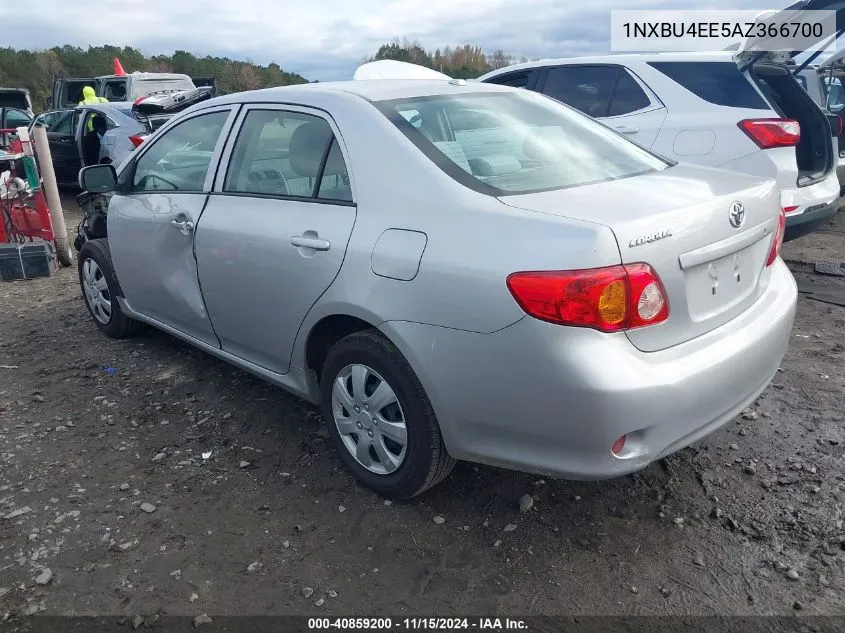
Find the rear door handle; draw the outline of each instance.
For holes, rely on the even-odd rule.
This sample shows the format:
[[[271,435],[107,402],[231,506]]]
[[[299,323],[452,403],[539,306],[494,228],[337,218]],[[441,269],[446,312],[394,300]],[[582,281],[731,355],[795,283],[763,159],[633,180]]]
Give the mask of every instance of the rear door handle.
[[[639,132],[640,131],[636,128],[629,127],[625,126],[621,126],[616,128],[620,133],[628,135],[635,134]]]
[[[328,251],[331,245],[329,241],[305,235],[291,237],[290,241],[291,245],[301,248],[308,248],[317,251]]]

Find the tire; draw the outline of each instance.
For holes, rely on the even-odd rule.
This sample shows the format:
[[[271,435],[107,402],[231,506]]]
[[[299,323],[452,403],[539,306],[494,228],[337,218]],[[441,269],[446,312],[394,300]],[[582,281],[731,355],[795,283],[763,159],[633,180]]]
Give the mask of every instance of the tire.
[[[450,474],[456,462],[446,451],[435,414],[421,383],[404,357],[387,339],[377,332],[370,330],[352,334],[338,341],[329,351],[321,376],[322,407],[329,434],[336,449],[347,466],[361,483],[385,497],[395,499],[409,499],[438,484]],[[390,404],[377,411],[359,413],[345,408],[349,405],[368,401],[359,399],[342,400],[338,395],[342,384],[354,394],[355,366],[367,369],[365,383],[371,389],[385,381],[395,397],[396,404]],[[400,445],[392,440],[401,424],[387,421],[389,417],[404,422],[406,443],[400,464],[391,472],[386,466],[395,466],[396,450]],[[369,469],[355,456],[362,440],[373,445],[365,459],[373,462]],[[385,450],[391,451],[387,459],[381,458]],[[339,418],[334,417],[339,406]],[[341,424],[347,433],[341,433]],[[381,454],[376,447],[380,442]],[[380,461],[375,463],[374,456]]]
[[[113,338],[124,338],[132,335],[140,328],[140,323],[126,316],[115,298],[123,296],[113,265],[107,239],[88,240],[83,244],[78,257],[78,268],[80,284],[84,301],[92,319],[102,332]],[[99,291],[101,300],[99,310],[91,299]],[[88,286],[88,279],[93,279],[98,282],[99,288]],[[110,308],[106,310],[102,300],[108,301]],[[105,288],[101,287],[104,280]]]

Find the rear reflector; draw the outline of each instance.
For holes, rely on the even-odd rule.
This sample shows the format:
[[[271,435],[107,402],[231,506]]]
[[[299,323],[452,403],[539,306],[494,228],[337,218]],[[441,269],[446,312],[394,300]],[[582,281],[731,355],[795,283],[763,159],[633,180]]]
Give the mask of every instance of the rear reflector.
[[[611,451],[613,454],[618,456],[623,450],[626,442],[626,436],[623,436],[617,439],[611,447]]]
[[[129,138],[135,148],[136,148],[143,142],[145,137],[136,135],[130,135]]]
[[[772,244],[766,264],[767,267],[771,266],[779,256],[784,237],[786,224],[786,212],[789,210],[793,210],[798,207],[789,207],[785,208],[782,208],[778,218],[778,224],[774,235]]]
[[[740,121],[738,125],[761,149],[768,149],[778,147],[789,147],[797,145],[800,140],[800,125],[797,121],[789,119],[748,119]]]
[[[605,332],[615,332],[664,322],[669,316],[669,307],[664,288],[655,271],[647,264],[637,263],[589,270],[523,272],[513,273],[507,279],[507,287],[525,313],[538,319],[561,325],[592,328]]]

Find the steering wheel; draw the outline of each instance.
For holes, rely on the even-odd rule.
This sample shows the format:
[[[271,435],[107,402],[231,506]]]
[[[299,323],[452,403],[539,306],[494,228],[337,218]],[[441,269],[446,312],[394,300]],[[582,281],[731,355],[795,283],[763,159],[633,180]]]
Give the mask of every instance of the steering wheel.
[[[146,174],[137,184],[137,186],[147,189],[147,181],[152,179],[156,179],[172,187],[172,190],[178,190],[179,188],[176,184],[156,174]],[[161,189],[158,187],[150,187],[150,189]]]

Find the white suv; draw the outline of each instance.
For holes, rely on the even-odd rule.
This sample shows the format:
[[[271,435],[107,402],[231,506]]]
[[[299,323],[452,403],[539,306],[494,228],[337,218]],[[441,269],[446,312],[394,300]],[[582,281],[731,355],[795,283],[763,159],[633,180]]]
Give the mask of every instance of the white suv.
[[[502,68],[479,77],[479,81],[522,87],[548,95],[594,117],[651,150],[670,159],[776,178],[781,194],[781,202],[787,214],[787,240],[809,232],[838,211],[840,187],[835,168],[838,156],[828,116],[817,106],[792,75],[787,66],[788,55],[748,51],[703,53],[655,53],[544,60]]]

